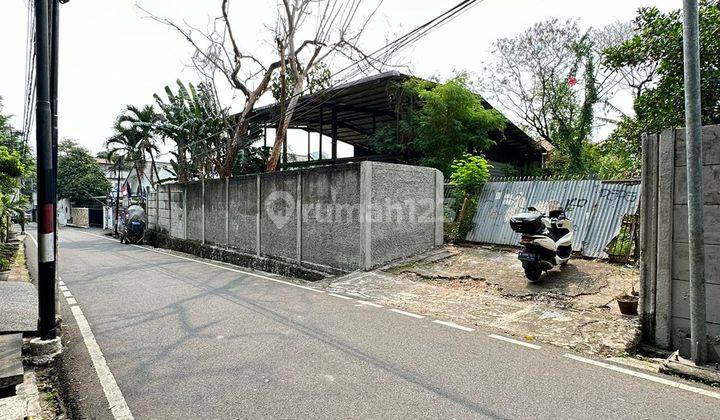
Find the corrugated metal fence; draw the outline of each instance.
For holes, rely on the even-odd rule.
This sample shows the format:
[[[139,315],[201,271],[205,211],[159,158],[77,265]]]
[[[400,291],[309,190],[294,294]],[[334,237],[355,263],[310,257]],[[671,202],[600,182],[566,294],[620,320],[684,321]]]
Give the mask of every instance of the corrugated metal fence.
[[[510,229],[509,220],[513,215],[524,211],[527,207],[532,206],[543,212],[562,206],[575,225],[573,249],[588,257],[597,258],[607,258],[606,248],[609,242],[619,234],[624,214],[636,214],[638,210],[640,187],[639,181],[561,180],[540,180],[496,181],[487,182],[479,197],[477,210],[473,220],[474,227],[465,239],[469,241],[507,245],[518,245],[519,235]]]

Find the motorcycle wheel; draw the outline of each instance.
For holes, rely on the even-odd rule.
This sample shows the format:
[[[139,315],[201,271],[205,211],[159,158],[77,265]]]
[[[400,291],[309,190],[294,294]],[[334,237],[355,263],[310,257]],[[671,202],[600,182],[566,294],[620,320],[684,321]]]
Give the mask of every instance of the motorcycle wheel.
[[[527,279],[531,282],[535,282],[539,280],[542,274],[542,271],[540,267],[534,264],[523,265],[525,275]]]

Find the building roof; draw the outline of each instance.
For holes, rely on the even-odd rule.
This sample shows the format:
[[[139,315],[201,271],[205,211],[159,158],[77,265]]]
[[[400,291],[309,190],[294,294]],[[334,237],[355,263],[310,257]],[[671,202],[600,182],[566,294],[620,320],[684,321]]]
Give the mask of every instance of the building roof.
[[[325,135],[332,136],[333,108],[337,122],[337,136],[340,141],[370,151],[368,136],[372,135],[377,127],[397,120],[395,95],[398,84],[412,77],[396,71],[389,71],[331,87],[320,92],[303,95],[299,100],[297,108],[293,116],[291,127],[301,128],[315,132],[321,132]],[[504,133],[492,136],[497,143],[514,154],[527,155],[542,152],[543,148],[520,128],[509,121]],[[277,121],[279,112],[279,103],[256,108],[252,118],[259,123],[272,125]],[[484,106],[488,109],[494,109],[486,100],[481,98]]]

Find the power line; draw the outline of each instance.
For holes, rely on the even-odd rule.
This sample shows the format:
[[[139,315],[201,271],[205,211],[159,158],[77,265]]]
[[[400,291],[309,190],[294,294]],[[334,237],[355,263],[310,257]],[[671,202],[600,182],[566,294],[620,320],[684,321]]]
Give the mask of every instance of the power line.
[[[23,126],[22,131],[23,135],[22,156],[25,157],[29,148],[30,131],[34,120],[33,106],[34,102],[36,85],[35,72],[36,44],[35,39],[36,32],[35,30],[36,26],[34,6],[34,1],[28,0],[28,11],[26,41],[25,85],[25,101],[23,111]]]

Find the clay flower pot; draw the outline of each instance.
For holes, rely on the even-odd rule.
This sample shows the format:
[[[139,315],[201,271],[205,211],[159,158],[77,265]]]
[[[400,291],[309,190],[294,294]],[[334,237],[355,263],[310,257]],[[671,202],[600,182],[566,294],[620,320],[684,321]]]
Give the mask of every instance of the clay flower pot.
[[[624,315],[638,315],[638,309],[639,297],[635,295],[624,294],[619,296],[616,298],[619,308],[620,312]]]

